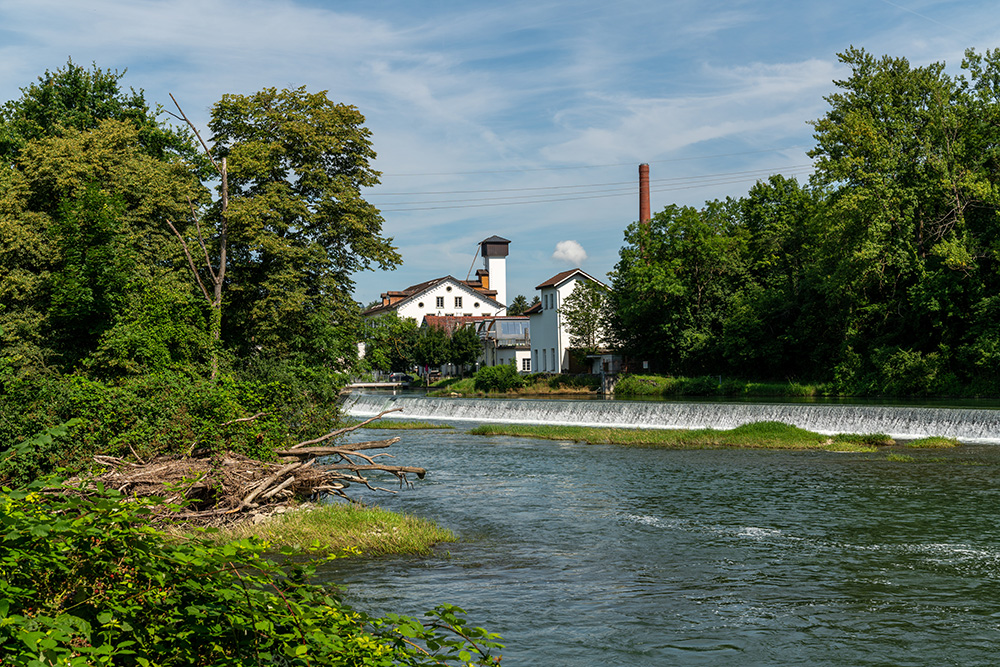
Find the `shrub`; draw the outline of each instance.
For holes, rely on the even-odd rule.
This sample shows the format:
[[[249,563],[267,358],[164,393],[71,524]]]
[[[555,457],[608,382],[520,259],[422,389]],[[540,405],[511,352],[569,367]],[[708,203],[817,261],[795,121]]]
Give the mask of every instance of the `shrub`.
[[[474,384],[475,390],[493,393],[503,393],[524,386],[525,380],[518,372],[515,366],[512,364],[482,367],[475,375]]]

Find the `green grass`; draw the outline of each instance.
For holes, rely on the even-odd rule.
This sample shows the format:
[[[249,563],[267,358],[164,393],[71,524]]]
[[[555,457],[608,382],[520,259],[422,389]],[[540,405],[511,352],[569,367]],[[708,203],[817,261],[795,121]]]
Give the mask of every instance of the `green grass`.
[[[904,443],[907,448],[926,448],[930,449],[939,448],[951,448],[960,446],[960,442],[954,438],[936,437],[928,437]]]
[[[566,441],[646,447],[686,448],[813,449],[821,449],[832,444],[830,437],[778,422],[756,422],[728,430],[702,429],[695,430],[604,428],[597,427],[496,424],[483,425],[469,431],[472,435],[504,435]]]
[[[436,543],[457,541],[455,534],[430,521],[381,509],[346,503],[316,506],[308,506],[272,516],[262,523],[254,525],[246,523],[205,535],[220,544],[252,536],[258,537],[272,544],[276,549],[285,545],[306,548],[315,548],[318,552],[331,554],[354,551],[364,555],[414,554],[427,555]]]
[[[839,434],[831,437],[778,422],[755,422],[729,430],[701,429],[692,430],[674,429],[645,429],[509,424],[485,424],[468,431],[473,435],[500,435],[599,444],[686,449],[715,448],[772,449],[823,449],[828,451],[870,453],[881,447],[894,446],[896,442],[886,434]],[[955,440],[942,438],[928,438],[906,445],[912,447],[952,447],[960,444]]]
[[[823,447],[828,451],[843,452],[870,453],[877,451],[877,447],[849,441],[835,441]]]

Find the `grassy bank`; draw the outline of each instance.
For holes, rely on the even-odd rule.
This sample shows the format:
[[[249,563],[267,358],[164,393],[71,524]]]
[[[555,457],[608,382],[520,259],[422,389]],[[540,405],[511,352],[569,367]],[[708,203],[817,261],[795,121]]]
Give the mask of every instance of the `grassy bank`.
[[[817,397],[838,395],[832,385],[791,382],[777,383],[757,382],[714,376],[692,377],[694,378],[650,375],[622,375],[615,388],[615,395],[619,397],[638,396],[658,396],[671,397],[694,396],[745,397]]]
[[[843,434],[832,436],[824,435],[777,422],[757,422],[729,430],[701,429],[692,430],[604,428],[597,427],[496,424],[483,425],[469,431],[474,435],[503,435],[565,441],[583,442],[591,444],[612,444],[641,447],[656,447],[684,449],[733,448],[758,449],[823,449],[835,451],[873,451],[877,448],[897,444],[885,434]],[[904,444],[910,447],[954,447],[958,441],[944,438],[929,438]]]
[[[274,547],[289,546],[305,548],[316,548],[319,552],[334,554],[352,550],[367,556],[395,554],[429,554],[434,544],[458,541],[452,532],[426,520],[381,509],[345,503],[317,506],[308,506],[272,516],[258,524],[243,524],[206,535],[214,542],[221,544],[248,537],[255,536],[268,542]]]

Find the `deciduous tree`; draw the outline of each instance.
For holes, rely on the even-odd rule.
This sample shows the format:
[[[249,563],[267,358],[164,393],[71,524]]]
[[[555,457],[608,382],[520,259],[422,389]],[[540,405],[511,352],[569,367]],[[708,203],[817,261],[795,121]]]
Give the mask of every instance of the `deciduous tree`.
[[[358,325],[358,309],[352,298],[355,272],[376,267],[390,270],[401,261],[389,238],[382,236],[382,218],[377,209],[361,196],[361,188],[378,184],[378,173],[370,165],[375,156],[363,116],[355,107],[330,101],[325,92],[310,93],[304,88],[279,91],[271,87],[251,95],[226,95],[213,107],[210,128],[214,135],[213,155],[227,158],[230,200],[226,216],[229,245],[229,287],[223,312],[228,322],[223,333],[230,346],[244,350],[259,348],[273,355],[300,354],[329,363],[342,363],[351,358]]]

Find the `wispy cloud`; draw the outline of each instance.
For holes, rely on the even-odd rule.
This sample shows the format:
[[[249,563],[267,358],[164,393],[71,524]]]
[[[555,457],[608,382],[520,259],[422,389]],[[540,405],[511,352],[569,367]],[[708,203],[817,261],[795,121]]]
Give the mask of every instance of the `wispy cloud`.
[[[946,60],[955,68],[965,47],[994,48],[1000,16],[987,1],[895,0],[767,5],[749,0],[596,1],[515,0],[511,2],[413,3],[402,0],[341,0],[336,3],[308,0],[39,0],[28,2],[0,1],[0,99],[12,99],[46,69],[57,69],[71,56],[77,63],[129,71],[124,84],[145,89],[148,100],[164,104],[172,91],[197,123],[206,124],[211,105],[227,92],[248,93],[267,86],[327,89],[333,99],[359,106],[372,132],[384,185],[369,193],[386,211],[386,232],[395,237],[406,263],[398,272],[359,275],[359,300],[439,275],[467,273],[479,241],[495,232],[512,240],[507,279],[513,293],[531,294],[533,286],[575,255],[551,251],[569,236],[588,251],[588,268],[601,275],[614,266],[624,227],[637,218],[636,163],[652,163],[654,210],[673,202],[698,205],[708,199],[743,194],[755,178],[712,178],[719,173],[780,171],[802,163],[812,139],[808,121],[822,116],[833,79],[844,76],[834,55],[853,44],[878,54],[903,55],[917,63]],[[394,201],[423,201],[427,191],[466,192],[455,205],[392,207],[379,192],[413,192]],[[574,196],[519,204],[505,198],[557,187],[586,185]]]

